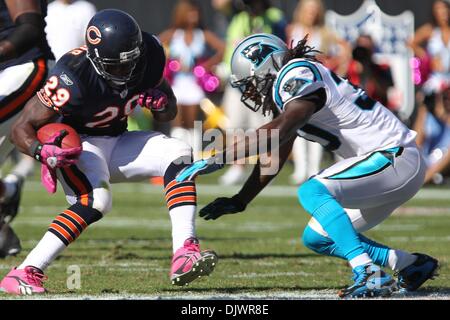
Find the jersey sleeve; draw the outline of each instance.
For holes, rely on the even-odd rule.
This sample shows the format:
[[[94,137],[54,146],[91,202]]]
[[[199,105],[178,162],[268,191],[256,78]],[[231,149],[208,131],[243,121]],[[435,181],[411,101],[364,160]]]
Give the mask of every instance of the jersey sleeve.
[[[160,82],[163,76],[166,60],[165,52],[163,47],[159,39],[154,35],[144,32],[143,33],[143,38],[145,42],[146,46],[147,64],[148,71],[146,77],[146,87],[151,88],[156,87]]]
[[[51,109],[64,116],[71,115],[79,106],[83,104],[83,96],[79,79],[72,74],[69,69],[61,62],[65,61],[62,57],[58,62],[54,68],[50,72],[47,80],[44,86],[36,94],[43,105]]]
[[[273,98],[278,110],[283,111],[286,104],[295,99],[300,99],[303,97],[307,96],[321,88],[324,88],[325,86],[322,76],[318,67],[312,62],[304,60],[296,60],[298,61],[293,61],[284,66],[279,72],[273,88]]]

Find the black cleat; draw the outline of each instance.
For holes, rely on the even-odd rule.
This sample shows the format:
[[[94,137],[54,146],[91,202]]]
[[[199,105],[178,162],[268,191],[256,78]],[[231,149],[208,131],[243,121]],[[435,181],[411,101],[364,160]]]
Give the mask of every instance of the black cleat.
[[[13,230],[9,225],[10,224],[3,224],[1,228],[0,229],[0,258],[5,258],[5,257],[18,254],[21,250],[21,246],[19,238],[17,236]]]
[[[2,221],[0,221],[0,222],[9,223],[14,219],[18,212],[21,197],[21,193],[23,185],[24,180],[21,176],[17,176],[16,189],[15,193],[11,196],[11,198],[0,204],[0,216],[2,217]]]
[[[409,292],[417,290],[424,282],[430,279],[437,275],[437,270],[439,266],[438,261],[434,258],[430,256],[424,254],[418,253],[412,253],[417,256],[417,260],[409,266],[398,272],[398,278],[397,282],[400,290],[405,290]]]

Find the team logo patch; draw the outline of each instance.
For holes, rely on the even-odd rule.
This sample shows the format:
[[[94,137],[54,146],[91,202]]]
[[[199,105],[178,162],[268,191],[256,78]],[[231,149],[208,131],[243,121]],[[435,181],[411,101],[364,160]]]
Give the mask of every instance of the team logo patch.
[[[73,85],[73,81],[63,72],[62,74],[61,72],[60,78],[67,86],[71,86]]]
[[[86,37],[89,43],[93,44],[94,45],[99,44],[101,41],[102,36],[100,30],[95,26],[91,26],[87,29],[86,33]]]
[[[290,94],[290,95],[294,95],[306,84],[310,83],[312,82],[306,79],[295,78],[295,77],[288,80],[283,87],[282,90]]]
[[[256,67],[260,66],[269,56],[269,55],[278,50],[277,48],[271,45],[266,44],[262,43],[253,43],[255,44],[251,44],[244,49],[241,53],[244,57],[251,61],[255,66]]]

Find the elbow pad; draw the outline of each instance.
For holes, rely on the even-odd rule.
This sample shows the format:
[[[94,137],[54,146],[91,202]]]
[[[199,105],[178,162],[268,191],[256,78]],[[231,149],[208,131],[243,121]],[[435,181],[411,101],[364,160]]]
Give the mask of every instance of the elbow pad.
[[[44,30],[45,26],[45,22],[44,18],[40,13],[32,12],[27,12],[29,13],[24,13],[17,17],[15,22],[16,28],[14,31],[6,40],[10,41],[13,45],[15,50],[16,56],[18,56],[24,53],[35,46],[39,45],[46,39]]]

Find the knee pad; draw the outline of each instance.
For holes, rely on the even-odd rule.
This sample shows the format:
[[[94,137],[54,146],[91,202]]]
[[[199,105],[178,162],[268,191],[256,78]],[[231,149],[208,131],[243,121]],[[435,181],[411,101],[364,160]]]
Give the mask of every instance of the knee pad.
[[[98,211],[103,215],[104,215],[110,211],[111,211],[112,207],[112,194],[110,190],[105,188],[95,188],[93,191],[93,201],[92,208]]]
[[[300,203],[306,211],[312,215],[323,203],[333,197],[327,188],[322,183],[315,179],[311,179],[301,185],[298,190],[298,197]]]

